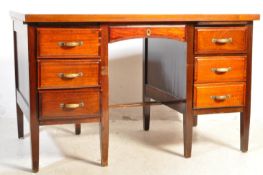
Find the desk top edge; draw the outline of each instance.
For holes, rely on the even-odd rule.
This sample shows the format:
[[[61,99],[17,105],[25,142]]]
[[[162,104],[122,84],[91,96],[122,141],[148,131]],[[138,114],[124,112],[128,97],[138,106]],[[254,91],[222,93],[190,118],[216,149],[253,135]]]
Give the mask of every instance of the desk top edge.
[[[193,22],[198,21],[196,22],[203,21],[251,21],[260,19],[260,14],[24,14],[11,11],[10,14],[11,18],[22,21],[26,23],[33,23],[44,22],[48,23],[59,22],[114,22]]]

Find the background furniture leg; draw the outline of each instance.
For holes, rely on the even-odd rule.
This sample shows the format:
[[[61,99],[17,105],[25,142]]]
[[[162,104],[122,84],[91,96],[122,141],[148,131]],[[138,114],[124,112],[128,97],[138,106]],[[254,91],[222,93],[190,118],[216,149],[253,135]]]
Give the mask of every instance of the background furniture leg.
[[[80,135],[81,131],[81,124],[79,123],[77,124],[75,124],[75,133],[76,135]]]
[[[18,137],[19,139],[24,137],[24,124],[23,117],[23,113],[19,105],[17,104],[16,103],[17,115],[17,121],[18,133]]]

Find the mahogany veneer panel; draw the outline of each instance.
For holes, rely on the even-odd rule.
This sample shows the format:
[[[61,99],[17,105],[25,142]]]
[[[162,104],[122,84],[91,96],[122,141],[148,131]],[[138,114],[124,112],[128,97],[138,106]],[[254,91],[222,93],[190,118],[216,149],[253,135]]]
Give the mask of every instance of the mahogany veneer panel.
[[[135,25],[131,26],[114,26],[110,27],[110,42],[113,42],[121,40],[136,38],[144,38],[148,37],[159,38],[165,38],[174,39],[182,41],[185,41],[186,37],[185,30],[185,25],[171,25],[156,26],[152,25],[148,26],[140,26]]]
[[[194,87],[194,108],[208,108],[225,107],[229,107],[244,106],[245,102],[245,96],[246,84],[244,83],[227,83],[223,84],[195,84]],[[224,96],[226,95],[230,95],[228,96],[230,97],[225,100],[218,100],[212,99],[212,96]]]
[[[86,87],[90,87],[99,86],[99,62],[97,61],[72,60],[71,60],[42,60],[38,61],[38,78],[39,76],[38,86],[40,89],[55,88],[71,88]],[[80,76],[73,78],[63,78],[64,77],[60,74],[77,74]]]
[[[98,57],[99,53],[99,28],[38,28],[37,31],[38,47],[38,51],[37,53],[39,58],[81,58],[86,57],[90,58],[94,57]],[[60,46],[59,43],[62,42],[82,42],[82,44],[78,46],[72,47]]]
[[[199,54],[204,53],[246,53],[247,51],[247,27],[197,27],[195,30],[196,39],[195,42],[195,53]],[[213,39],[230,39],[233,41],[225,43],[221,43],[213,42]]]
[[[40,91],[39,94],[39,101],[40,119],[48,119],[69,118],[76,118],[85,116],[87,117],[90,115],[99,115],[100,111],[100,94],[99,89],[87,89],[83,90],[58,90]],[[61,107],[61,104],[81,104],[79,103],[83,103],[83,107],[81,107],[74,109],[69,109]]]
[[[231,81],[229,82],[238,81],[245,81],[246,79],[246,56],[211,56],[207,57],[196,57],[195,60],[195,82],[198,83],[207,83],[220,82],[224,82]],[[223,68],[230,70],[226,72],[217,72],[213,69],[219,69],[217,68],[222,69]]]

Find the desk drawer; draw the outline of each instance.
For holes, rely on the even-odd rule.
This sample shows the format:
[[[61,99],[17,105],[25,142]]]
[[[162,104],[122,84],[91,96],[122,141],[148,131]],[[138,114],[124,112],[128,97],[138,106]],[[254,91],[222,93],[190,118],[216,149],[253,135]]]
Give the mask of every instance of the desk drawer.
[[[233,81],[245,81],[246,79],[246,56],[212,56],[210,57],[196,57],[195,60],[195,83],[220,82]]]
[[[38,47],[38,51],[37,53],[39,58],[75,58],[98,57],[99,53],[99,28],[38,28],[37,31]]]
[[[186,29],[185,25],[151,25],[147,26],[143,25],[144,26],[136,25],[131,25],[129,26],[111,26],[110,29],[110,42],[113,42],[127,39],[138,38],[148,38],[146,37],[164,38],[177,39],[175,40],[185,41],[186,37]]]
[[[59,90],[40,91],[39,94],[39,104],[40,118],[43,119],[69,118],[85,117],[92,116],[98,116],[100,112],[100,106],[99,108],[100,100],[100,93],[99,89],[95,89],[91,88],[93,89],[77,90]]]
[[[245,53],[247,50],[247,27],[197,27],[195,30],[195,53],[199,54],[206,53]]]
[[[98,86],[99,84],[99,62],[97,61],[88,61],[76,60],[72,61],[66,60],[55,60],[57,61],[49,60],[42,60],[38,61],[38,76],[39,76],[38,80],[38,85],[39,89],[56,88],[70,88],[87,87],[91,87]]]
[[[194,86],[194,108],[208,108],[227,107],[244,106],[245,100],[245,92],[246,86],[245,88],[245,83],[228,83],[224,84],[198,84]]]

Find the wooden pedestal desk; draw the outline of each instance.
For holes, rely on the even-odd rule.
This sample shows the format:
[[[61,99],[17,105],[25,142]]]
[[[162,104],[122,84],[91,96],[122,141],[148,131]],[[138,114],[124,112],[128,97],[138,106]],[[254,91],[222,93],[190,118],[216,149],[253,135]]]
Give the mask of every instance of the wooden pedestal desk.
[[[16,85],[18,138],[23,137],[23,114],[29,118],[30,123],[32,154],[32,170],[37,173],[39,166],[39,126],[44,125],[73,123],[77,135],[81,132],[80,124],[87,122],[100,122],[101,152],[101,166],[108,166],[109,124],[109,107],[132,106],[143,105],[144,130],[149,130],[150,112],[150,104],[163,104],[183,113],[184,157],[190,157],[192,145],[192,126],[197,124],[197,115],[215,113],[240,112],[240,150],[245,153],[248,149],[249,125],[250,121],[252,40],[253,20],[259,20],[259,15],[253,14],[219,15],[102,15],[74,15],[22,14],[11,12],[14,26],[14,48]],[[108,44],[133,38],[144,38],[143,81],[143,102],[126,105],[109,105],[108,62]]]

